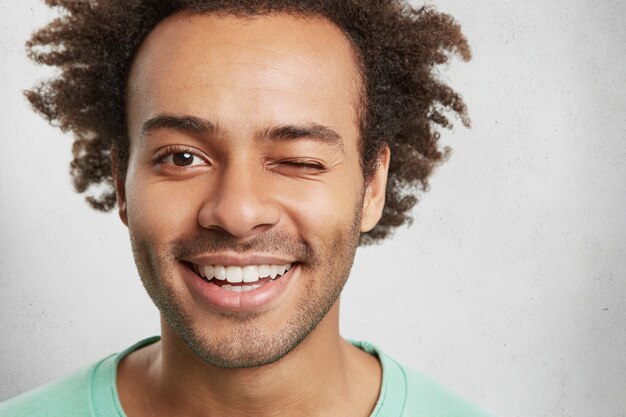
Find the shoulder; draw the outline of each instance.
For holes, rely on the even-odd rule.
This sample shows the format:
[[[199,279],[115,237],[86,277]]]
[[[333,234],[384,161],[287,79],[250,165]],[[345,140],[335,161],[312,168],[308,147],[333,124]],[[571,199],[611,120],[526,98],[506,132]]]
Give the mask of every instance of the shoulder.
[[[492,415],[430,378],[416,371],[398,364],[406,379],[407,395],[406,394],[405,412],[403,416],[407,417],[427,415],[434,415],[442,417],[493,417]]]
[[[372,417],[493,417],[492,415],[466,400],[432,379],[399,363],[376,347],[366,342],[352,342],[354,345],[365,351],[378,357],[383,369],[383,377],[380,396]]]
[[[120,353],[111,355],[99,361],[68,376],[8,400],[0,404],[0,417],[65,417],[116,416],[124,415],[118,398],[116,383],[117,364],[128,354],[158,341],[160,337],[154,336],[140,341]]]
[[[91,382],[94,371],[101,361],[91,366],[82,369],[70,375],[19,395],[4,402],[0,403],[0,417],[55,417],[88,416],[92,415],[91,396]]]

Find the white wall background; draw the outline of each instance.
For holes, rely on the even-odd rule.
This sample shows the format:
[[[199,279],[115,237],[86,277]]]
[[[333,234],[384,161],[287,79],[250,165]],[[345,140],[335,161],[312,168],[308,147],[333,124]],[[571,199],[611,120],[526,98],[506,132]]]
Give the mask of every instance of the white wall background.
[[[474,50],[471,64],[456,63],[442,75],[463,93],[471,111],[474,128],[445,134],[444,141],[455,149],[452,159],[433,177],[432,188],[415,210],[415,223],[381,246],[361,249],[343,299],[343,332],[348,337],[371,340],[405,363],[432,376],[501,417],[626,417],[626,142],[626,3],[620,0],[573,1],[439,0],[436,6],[460,20]],[[52,15],[36,0],[0,1],[0,12],[0,292],[0,400],[65,374],[158,331],[158,314],[141,287],[132,262],[126,231],[115,215],[93,212],[71,188],[68,173],[71,141],[32,113],[20,92],[47,73],[25,60],[23,44],[33,29],[45,23]]]

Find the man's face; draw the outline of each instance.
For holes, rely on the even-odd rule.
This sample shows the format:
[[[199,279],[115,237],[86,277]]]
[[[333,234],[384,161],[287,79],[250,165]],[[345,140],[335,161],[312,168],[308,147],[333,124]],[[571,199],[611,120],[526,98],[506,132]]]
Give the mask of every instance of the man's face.
[[[130,158],[125,184],[118,184],[121,217],[129,227],[134,255],[142,281],[167,323],[201,359],[220,367],[247,367],[271,363],[288,353],[333,309],[336,315],[338,297],[351,268],[360,231],[369,230],[378,219],[381,207],[372,207],[369,189],[365,188],[359,164],[357,110],[360,80],[351,46],[339,29],[322,19],[299,19],[284,14],[247,19],[225,16],[180,14],[166,19],[147,37],[134,62],[129,82],[128,111]]]

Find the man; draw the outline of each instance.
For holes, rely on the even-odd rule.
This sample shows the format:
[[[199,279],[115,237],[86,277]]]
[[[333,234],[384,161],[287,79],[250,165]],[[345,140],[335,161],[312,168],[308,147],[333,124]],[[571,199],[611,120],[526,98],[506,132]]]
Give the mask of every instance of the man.
[[[62,68],[59,78],[26,93],[36,110],[76,135],[72,173],[80,193],[94,184],[114,184],[115,191],[88,198],[93,207],[106,210],[117,204],[121,221],[128,227],[137,268],[145,288],[162,314],[162,333],[71,376],[0,405],[0,416],[425,416],[482,416],[487,415],[419,374],[405,368],[368,343],[348,342],[339,336],[339,296],[351,269],[356,247],[382,238],[409,218],[407,213],[416,201],[405,189],[426,187],[429,174],[445,155],[438,147],[435,125],[449,126],[440,109],[448,106],[468,122],[461,97],[431,76],[432,66],[446,61],[446,52],[456,51],[469,60],[468,46],[453,19],[429,9],[414,10],[399,1],[111,1],[83,2],[48,0],[48,4],[63,6],[68,14],[33,35],[29,45],[34,60]]]

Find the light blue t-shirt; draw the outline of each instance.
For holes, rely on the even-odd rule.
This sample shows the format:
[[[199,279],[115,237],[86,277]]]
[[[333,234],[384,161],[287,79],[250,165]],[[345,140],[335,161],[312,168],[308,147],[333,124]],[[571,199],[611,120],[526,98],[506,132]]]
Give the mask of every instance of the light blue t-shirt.
[[[119,400],[116,382],[117,365],[125,356],[134,351],[159,340],[158,335],[141,341],[121,353],[112,355],[96,363],[69,376],[20,395],[0,404],[0,417],[126,417]],[[376,406],[370,417],[492,417],[491,415],[468,403],[447,389],[421,374],[402,366],[369,343],[352,341],[354,345],[367,352],[378,357],[382,365],[383,374],[381,390]]]

